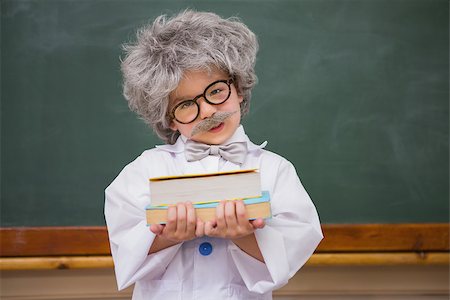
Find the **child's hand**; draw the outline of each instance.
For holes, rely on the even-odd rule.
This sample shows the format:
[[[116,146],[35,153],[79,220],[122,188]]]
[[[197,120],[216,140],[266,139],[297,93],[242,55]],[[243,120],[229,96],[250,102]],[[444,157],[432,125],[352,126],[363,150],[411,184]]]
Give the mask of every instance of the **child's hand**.
[[[248,220],[246,208],[243,201],[222,201],[218,206],[216,210],[216,220],[211,222],[206,222],[204,229],[204,233],[208,236],[232,239],[238,239],[251,234],[257,229],[265,227],[265,221],[262,219],[258,219],[250,221]]]
[[[191,202],[184,203],[179,203],[175,206],[168,207],[167,218],[167,223],[164,225],[158,224],[154,224],[149,227],[151,231],[158,236],[173,242],[181,242],[190,240],[204,235],[204,227],[203,222],[196,218],[195,210]]]

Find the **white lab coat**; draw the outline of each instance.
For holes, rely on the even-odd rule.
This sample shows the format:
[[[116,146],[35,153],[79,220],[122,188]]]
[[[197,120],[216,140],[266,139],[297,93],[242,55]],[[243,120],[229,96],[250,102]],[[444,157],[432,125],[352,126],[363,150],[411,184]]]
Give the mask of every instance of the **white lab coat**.
[[[126,166],[106,190],[105,214],[118,287],[121,290],[135,283],[133,299],[161,299],[165,300],[178,299],[272,299],[272,291],[285,285],[288,281],[310,257],[323,236],[316,210],[300,181],[292,164],[281,156],[262,149],[265,145],[258,146],[249,141],[241,125],[230,140],[243,139],[247,142],[248,154],[245,163],[241,166],[232,163],[216,156],[209,156],[199,161],[187,162],[184,156],[184,146],[185,138],[180,137],[174,145],[164,145],[144,152],[135,160]],[[145,208],[150,202],[149,177],[211,172],[254,168],[260,169],[262,189],[270,192],[273,217],[266,221],[266,226],[256,231],[255,235],[261,252],[265,260],[265,264],[248,255],[227,239],[203,237],[179,244],[149,255],[148,252],[155,236],[146,225]],[[213,246],[211,255],[204,256],[199,251],[199,245],[206,241]]]

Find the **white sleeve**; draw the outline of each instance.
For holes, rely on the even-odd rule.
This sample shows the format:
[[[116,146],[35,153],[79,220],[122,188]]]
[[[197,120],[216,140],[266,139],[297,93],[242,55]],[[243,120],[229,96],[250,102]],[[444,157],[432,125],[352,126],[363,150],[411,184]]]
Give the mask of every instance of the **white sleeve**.
[[[160,251],[151,255],[147,255],[155,237],[146,225],[145,208],[150,202],[150,194],[148,180],[148,175],[142,166],[149,163],[141,156],[124,168],[121,172],[105,191],[105,216],[110,243],[112,256],[114,261],[117,284],[120,291],[129,286],[145,276],[155,279],[162,276],[167,266],[180,248],[181,244],[176,245]]]
[[[291,277],[303,266],[310,257],[323,237],[318,216],[315,207],[300,181],[292,164],[284,160],[278,170],[275,184],[271,193],[272,218],[266,221],[266,226],[262,229],[255,231],[257,242],[266,264],[264,264],[251,257],[236,247],[231,254],[238,270],[249,290],[258,293],[265,293],[279,288],[286,284]]]

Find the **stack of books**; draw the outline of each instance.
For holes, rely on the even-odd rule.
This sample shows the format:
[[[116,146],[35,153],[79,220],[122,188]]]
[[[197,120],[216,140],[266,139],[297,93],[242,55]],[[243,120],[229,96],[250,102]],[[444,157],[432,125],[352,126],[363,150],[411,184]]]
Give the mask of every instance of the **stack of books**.
[[[146,207],[147,224],[164,224],[167,220],[167,208],[180,202],[189,202],[193,203],[197,215],[203,222],[215,219],[216,206],[223,200],[242,200],[246,206],[248,218],[251,219],[271,217],[270,198],[268,191],[261,191],[260,173],[255,169],[224,172],[161,177],[150,178],[151,205]]]

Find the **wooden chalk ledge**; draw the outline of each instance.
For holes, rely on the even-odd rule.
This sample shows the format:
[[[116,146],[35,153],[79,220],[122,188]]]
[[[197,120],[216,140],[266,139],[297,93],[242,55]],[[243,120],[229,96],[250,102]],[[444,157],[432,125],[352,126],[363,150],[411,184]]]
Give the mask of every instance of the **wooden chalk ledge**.
[[[388,265],[392,266],[399,265],[449,265],[450,259],[450,254],[448,252],[426,253],[411,253],[413,252],[397,253],[381,252],[379,253],[317,253],[313,255],[307,263],[307,266],[367,266]],[[4,257],[0,258],[0,270],[22,270],[65,269],[82,269],[109,268],[113,268],[113,261],[111,256],[106,255],[104,256],[71,256],[49,257]]]

